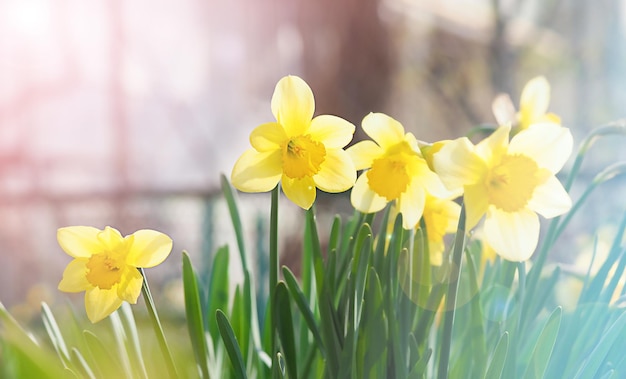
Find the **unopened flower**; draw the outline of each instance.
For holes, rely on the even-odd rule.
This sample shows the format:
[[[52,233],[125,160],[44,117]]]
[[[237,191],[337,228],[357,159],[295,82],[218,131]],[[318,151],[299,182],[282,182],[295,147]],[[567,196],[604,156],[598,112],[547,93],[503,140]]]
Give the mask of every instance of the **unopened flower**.
[[[265,192],[273,189],[280,181],[284,193],[289,199],[302,208],[309,209],[316,198],[316,188],[333,193],[346,191],[353,186],[356,179],[356,171],[350,157],[343,149],[352,139],[355,129],[355,125],[337,116],[323,115],[313,118],[314,110],[314,99],[312,91],[305,81],[296,76],[288,76],[281,79],[277,85],[271,101],[271,108],[277,122],[264,123],[253,130],[250,136],[251,149],[247,150],[236,162],[231,175],[231,182],[239,190],[245,192]]]
[[[347,150],[354,162],[357,170],[365,170],[357,180],[351,194],[351,201],[356,210],[366,213],[371,213],[379,211],[389,202],[394,201],[403,217],[403,228],[408,229],[415,227],[422,216],[427,194],[439,197],[446,197],[450,194],[438,177],[428,166],[427,162],[422,156],[418,147],[418,142],[412,133],[405,133],[403,126],[396,120],[382,113],[371,113],[362,120],[362,127],[366,134],[373,139],[359,142]]]
[[[115,228],[107,227],[103,230],[86,226],[72,226],[58,229],[57,236],[58,243],[65,252],[74,258],[67,266],[58,287],[62,292],[85,292],[85,305],[88,318],[93,323],[100,321],[119,308],[124,300],[134,305],[137,300],[143,284],[143,278],[137,268],[149,268],[162,263],[170,253],[172,248],[172,240],[165,234],[152,230],[140,230],[124,238]]]
[[[445,144],[434,156],[434,168],[448,188],[464,188],[464,202],[467,212],[466,226],[468,230],[474,227],[486,213],[484,228],[485,240],[500,256],[513,261],[523,261],[529,259],[537,245],[539,233],[538,213],[547,218],[551,218],[567,212],[571,206],[571,199],[555,175],[563,166],[571,154],[573,141],[569,129],[550,123],[532,125],[509,140],[510,126],[500,127],[490,136],[475,146],[466,138],[461,138]]]
[[[550,101],[550,85],[546,78],[541,75],[530,80],[524,87],[521,94],[519,107],[519,111],[515,113],[515,109],[508,95],[499,95],[494,101],[492,106],[494,114],[499,125],[512,125],[515,133],[526,129],[530,126],[537,123],[550,123],[561,124],[560,118],[555,113],[547,113]]]

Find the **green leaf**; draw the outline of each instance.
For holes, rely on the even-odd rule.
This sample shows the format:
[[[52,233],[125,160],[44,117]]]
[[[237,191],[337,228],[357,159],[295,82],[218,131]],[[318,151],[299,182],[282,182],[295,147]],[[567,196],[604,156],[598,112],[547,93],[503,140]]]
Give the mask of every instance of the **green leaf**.
[[[557,307],[552,313],[538,338],[529,363],[523,378],[543,378],[546,369],[550,359],[558,334],[561,321],[562,311],[561,307]]]
[[[509,340],[509,333],[505,331],[502,335],[496,346],[489,363],[488,368],[484,377],[486,379],[500,379],[502,376],[508,350]]]
[[[308,305],[308,301],[304,294],[300,288],[294,275],[288,267],[283,266],[282,271],[288,289],[302,315],[305,322],[312,334],[317,345],[317,349],[319,349],[322,355],[325,356],[325,350],[321,335],[317,326],[315,318]]]
[[[626,327],[626,313],[622,313],[619,317],[603,335],[594,348],[587,356],[577,373],[574,379],[596,377],[601,366],[607,354],[609,353],[615,342],[618,338],[622,338]]]
[[[42,317],[43,323],[45,327],[47,333],[52,343],[55,350],[66,368],[71,365],[69,353],[66,345],[57,323],[48,305],[44,301],[41,305]]]
[[[91,379],[97,379],[94,373],[89,365],[78,349],[72,347],[71,352],[71,356],[72,360],[77,368],[80,369],[81,377],[87,377]]]
[[[275,290],[274,306],[274,315],[278,332],[282,347],[282,353],[283,353],[289,378],[297,379],[297,356],[293,324],[291,312],[291,305],[288,290],[284,282],[279,282]]]
[[[120,378],[125,377],[125,373],[117,358],[114,358],[111,354],[111,349],[106,345],[93,333],[87,330],[82,332],[84,337],[92,358],[95,363],[95,367],[99,373],[96,377],[111,378]]]
[[[413,366],[409,372],[408,378],[413,379],[423,378],[425,374],[428,363],[432,355],[432,349],[429,348],[423,353],[417,362]]]
[[[149,378],[147,373],[139,339],[136,322],[135,323],[130,303],[124,302],[119,309],[117,313],[119,314],[126,336],[126,348],[130,356],[130,358],[134,372],[136,377]]]
[[[212,267],[208,287],[207,310],[205,315],[214,315],[218,309],[224,311],[228,309],[229,299],[229,251],[228,246],[221,246],[216,252],[212,260]],[[215,338],[219,333],[217,324],[213,318],[209,316],[208,325],[208,331],[210,336],[212,336],[215,348],[217,343],[217,338]]]
[[[193,348],[194,356],[204,378],[209,378],[209,371],[207,363],[207,344],[205,336],[204,325],[202,314],[202,310],[196,275],[194,271],[188,254],[183,251],[183,266],[182,273],[184,289],[184,294],[187,326]]]
[[[246,369],[240,349],[232,328],[228,319],[223,311],[217,309],[216,313],[216,317],[219,330],[231,363],[232,364],[234,377],[238,379],[242,379],[247,378]]]

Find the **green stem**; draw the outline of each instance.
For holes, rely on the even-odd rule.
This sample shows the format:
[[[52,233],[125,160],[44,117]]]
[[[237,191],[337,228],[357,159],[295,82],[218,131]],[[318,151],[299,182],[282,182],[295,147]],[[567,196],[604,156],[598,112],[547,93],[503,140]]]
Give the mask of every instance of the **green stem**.
[[[278,212],[279,190],[279,184],[271,192],[270,230],[270,237],[269,241],[270,245],[269,250],[269,301],[268,303],[269,307],[273,307],[274,301],[274,292],[278,282],[279,259],[278,258]],[[271,336],[271,347],[270,356],[274,357],[276,350],[276,344],[275,340],[276,324],[273,315],[274,312],[267,312],[269,318],[270,316]]]
[[[178,378],[178,374],[170,351],[158,316],[150,290],[148,285],[147,278],[143,269],[144,268],[137,268],[143,277],[142,292],[144,299],[159,345],[165,361],[170,378]]]
[[[452,331],[456,305],[456,299],[460,278],[462,255],[464,249],[465,239],[465,225],[466,215],[464,206],[462,203],[454,245],[452,267],[451,274],[446,296],[444,321],[441,350],[439,359],[438,374],[438,379],[447,379],[452,337]]]

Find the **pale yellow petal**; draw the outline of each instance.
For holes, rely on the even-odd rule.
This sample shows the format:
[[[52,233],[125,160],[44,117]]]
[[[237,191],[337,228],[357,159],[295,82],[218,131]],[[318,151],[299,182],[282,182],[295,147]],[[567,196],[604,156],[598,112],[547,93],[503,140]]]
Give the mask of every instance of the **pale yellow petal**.
[[[325,145],[326,149],[343,148],[352,140],[355,130],[355,126],[351,123],[339,117],[330,115],[321,115],[313,119],[307,133],[310,135],[313,140],[322,142]]]
[[[385,152],[382,148],[374,142],[370,140],[366,140],[357,143],[347,149],[346,150],[352,159],[354,163],[356,170],[361,170],[366,169],[371,167],[374,160],[381,156]]]
[[[540,118],[547,112],[550,100],[550,86],[545,77],[539,76],[529,81],[522,90],[520,101],[520,111],[522,123],[526,126],[531,123]]]
[[[335,149],[327,150],[324,162],[320,165],[320,170],[313,178],[316,186],[322,190],[328,192],[333,193],[346,191],[354,185],[356,178],[356,170],[352,161],[347,152],[339,148]]]
[[[501,93],[496,96],[492,103],[492,111],[498,125],[508,125],[512,124],[515,120],[516,116],[516,111],[512,101],[509,95],[505,93]]]
[[[134,239],[132,244],[129,248],[128,255],[126,259],[126,264],[136,267],[149,268],[157,265],[163,262],[171,252],[173,243],[170,237],[160,232],[146,229],[137,231],[133,233]]]
[[[271,102],[272,111],[279,124],[283,126],[288,137],[296,136],[304,134],[309,127],[313,116],[315,107],[313,94],[311,89],[305,81],[299,77],[295,76],[285,76],[277,84]]]
[[[301,179],[293,179],[283,175],[281,181],[283,191],[288,199],[295,203],[297,205],[304,209],[309,209],[315,201],[316,195],[316,190],[315,183],[311,177],[305,177]]]
[[[68,227],[59,228],[57,232],[57,240],[62,249],[69,255],[75,258],[87,258],[94,254],[99,253],[103,251],[103,247],[97,237],[101,230],[93,227],[85,226],[72,226]]]
[[[91,287],[90,283],[87,281],[86,276],[88,269],[86,268],[87,258],[78,258],[71,261],[64,270],[62,279],[58,286],[58,289],[65,292],[81,292]]]
[[[484,226],[485,239],[489,246],[494,249],[496,253],[505,259],[518,262],[525,261],[531,257],[537,246],[540,226],[538,216],[532,211],[527,209],[517,212],[505,212],[497,209],[492,205],[487,214]]]
[[[482,183],[478,183],[464,187],[464,197],[463,199],[466,210],[466,230],[468,231],[476,226],[487,211],[489,205],[485,186]]]
[[[453,191],[457,191],[464,186],[477,182],[482,176],[486,169],[485,163],[474,152],[474,147],[467,138],[461,138],[449,142],[442,146],[440,150],[433,155],[433,164],[435,171],[439,176],[441,180],[448,189]]]
[[[543,184],[535,188],[533,195],[528,204],[528,208],[540,214],[546,218],[552,218],[563,214],[570,210],[572,203],[570,197],[556,177],[551,176]]]
[[[245,192],[266,192],[272,190],[278,183],[282,174],[282,167],[281,152],[278,150],[271,152],[266,152],[260,153],[253,149],[249,149],[238,159],[234,166],[231,176],[231,182],[236,189]]]
[[[110,250],[117,250],[120,245],[128,243],[117,229],[113,228],[107,225],[104,230],[100,232],[97,236],[102,245],[106,246]]]
[[[280,149],[281,144],[287,140],[287,135],[281,125],[275,122],[263,124],[255,128],[250,135],[250,140],[251,146],[259,152],[266,152]]]
[[[416,227],[422,216],[425,204],[426,194],[422,186],[416,183],[412,183],[405,192],[401,194],[398,200],[398,207],[403,218],[403,228],[408,230]]]
[[[420,160],[420,168],[413,177],[413,181],[419,183],[427,192],[429,194],[435,197],[442,198],[451,198],[458,197],[462,192],[460,188],[454,191],[447,188],[438,175],[431,171],[426,162]]]
[[[123,282],[118,285],[117,292],[118,297],[123,300],[131,304],[135,304],[141,292],[141,289],[143,285],[143,277],[137,269],[133,268],[129,268],[127,273],[124,277]]]
[[[354,208],[359,211],[365,213],[371,213],[380,211],[386,206],[387,202],[386,198],[380,196],[370,189],[367,176],[363,172],[357,180],[351,192],[351,202]]]
[[[535,160],[539,167],[548,169],[553,173],[557,173],[564,165],[570,157],[573,147],[573,138],[569,129],[553,123],[544,123],[542,124],[534,124],[515,135],[511,141],[509,148],[509,153],[516,154],[523,154]]]
[[[117,286],[115,286],[111,289],[107,290],[103,290],[97,287],[94,287],[86,291],[85,296],[85,304],[87,316],[92,323],[98,322],[105,318],[120,307],[123,301],[117,296]]]
[[[492,134],[477,144],[474,151],[483,161],[489,163],[494,159],[506,153],[509,143],[510,126],[507,125],[498,127]]]
[[[399,122],[387,115],[382,113],[370,113],[362,120],[362,127],[365,133],[384,149],[386,149],[402,141],[405,135],[404,128]]]

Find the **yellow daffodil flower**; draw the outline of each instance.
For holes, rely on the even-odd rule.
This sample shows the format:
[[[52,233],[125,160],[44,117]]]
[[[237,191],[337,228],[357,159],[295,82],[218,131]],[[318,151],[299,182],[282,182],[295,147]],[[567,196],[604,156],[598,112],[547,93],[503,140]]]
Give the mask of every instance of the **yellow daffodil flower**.
[[[445,248],[444,235],[456,232],[457,228],[460,211],[460,206],[452,200],[438,198],[427,194],[422,217],[426,226],[430,261],[432,265],[441,266],[443,255]],[[389,220],[388,233],[392,232],[394,221],[398,211],[398,208],[394,206],[391,211]],[[419,229],[421,224],[419,222],[415,227]]]
[[[520,99],[519,111],[515,113],[515,109],[508,95],[499,95],[494,101],[492,105],[494,114],[499,125],[507,125],[511,124],[514,128],[514,134],[522,130],[526,129],[531,125],[538,123],[551,123],[560,124],[561,120],[556,114],[547,112],[550,101],[550,85],[546,78],[542,76],[538,76],[527,82],[522,91]]]
[[[74,258],[67,266],[58,287],[62,292],[85,292],[85,305],[88,318],[93,323],[102,320],[120,307],[123,301],[135,304],[141,291],[144,279],[137,268],[149,268],[162,263],[172,250],[172,240],[165,234],[151,230],[140,230],[124,238],[115,228],[107,227],[103,230],[86,226],[72,226],[58,229],[57,236],[58,243],[65,252]]]
[[[362,127],[366,134],[373,139],[359,142],[346,150],[355,162],[356,170],[365,170],[357,180],[351,193],[351,201],[356,210],[366,213],[381,211],[389,201],[395,201],[398,208],[403,217],[403,228],[408,229],[414,228],[422,216],[427,194],[439,197],[446,197],[450,194],[435,173],[430,170],[427,163],[419,151],[417,140],[412,133],[405,133],[404,128],[398,121],[382,113],[371,113],[362,120]]]
[[[314,110],[314,99],[312,91],[305,81],[296,76],[288,76],[281,79],[277,85],[270,104],[277,122],[264,123],[253,130],[250,136],[251,149],[247,150],[236,162],[231,175],[231,182],[239,190],[245,192],[265,192],[273,189],[280,180],[283,191],[288,198],[303,209],[310,209],[316,197],[316,188],[333,193],[346,191],[353,186],[356,179],[356,170],[349,156],[343,149],[352,139],[355,129],[355,125],[337,116],[323,115],[313,118]]]
[[[485,241],[503,258],[513,261],[523,261],[530,258],[537,245],[539,233],[538,213],[547,218],[559,216],[571,208],[571,199],[555,176],[571,155],[573,140],[570,130],[553,123],[533,124],[509,140],[510,126],[500,127],[490,136],[475,146],[465,137],[446,143],[434,157],[435,170],[449,189],[463,187],[467,218],[466,229],[472,229],[486,213],[484,228]]]

